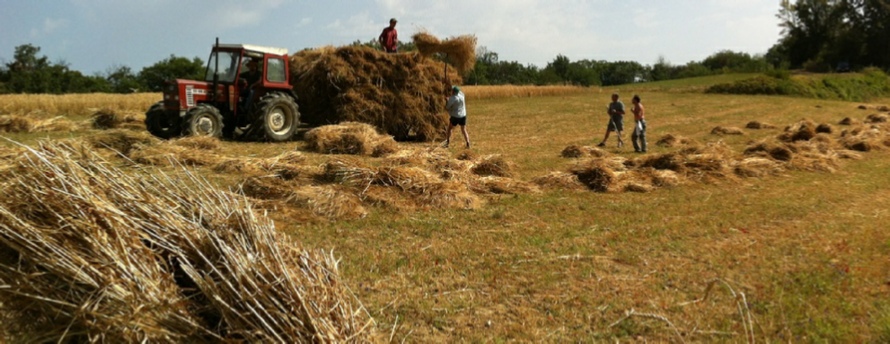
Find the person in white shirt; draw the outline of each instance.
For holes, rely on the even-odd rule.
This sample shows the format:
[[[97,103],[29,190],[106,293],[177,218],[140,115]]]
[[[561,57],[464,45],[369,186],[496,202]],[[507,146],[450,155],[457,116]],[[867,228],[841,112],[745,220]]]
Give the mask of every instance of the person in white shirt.
[[[455,126],[460,125],[462,133],[466,143],[466,147],[470,149],[470,141],[466,126],[466,120],[467,114],[465,101],[465,97],[458,86],[452,86],[452,95],[446,99],[446,109],[449,113],[450,119],[446,134],[446,140],[443,146],[448,148],[452,134],[452,130]]]

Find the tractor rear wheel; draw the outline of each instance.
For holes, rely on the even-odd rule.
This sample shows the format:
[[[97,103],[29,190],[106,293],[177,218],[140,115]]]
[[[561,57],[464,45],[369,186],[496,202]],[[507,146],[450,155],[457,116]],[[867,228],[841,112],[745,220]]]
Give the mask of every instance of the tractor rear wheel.
[[[202,104],[190,109],[185,116],[183,131],[183,136],[209,136],[218,138],[222,136],[223,122],[223,118],[218,109],[210,105]]]
[[[260,140],[279,142],[290,140],[294,135],[299,125],[299,116],[298,107],[294,99],[287,95],[280,93],[270,93],[263,97],[257,104],[256,120],[254,122],[253,134]]]
[[[148,131],[153,135],[163,139],[169,139],[181,135],[181,120],[176,112],[171,114],[163,110],[163,102],[157,102],[149,108],[146,114],[145,124]]]

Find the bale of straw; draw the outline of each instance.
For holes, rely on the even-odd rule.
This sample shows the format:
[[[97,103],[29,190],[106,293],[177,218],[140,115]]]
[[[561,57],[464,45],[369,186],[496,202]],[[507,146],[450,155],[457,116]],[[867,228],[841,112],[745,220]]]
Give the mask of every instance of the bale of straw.
[[[653,185],[660,187],[667,187],[676,186],[682,184],[683,180],[681,176],[676,172],[672,170],[647,169],[642,171],[649,174],[652,181]]]
[[[745,128],[752,129],[772,129],[776,128],[776,126],[771,124],[757,121],[751,121],[746,124]]]
[[[373,183],[377,185],[395,187],[401,191],[421,207],[475,209],[481,206],[481,200],[469,190],[466,184],[456,180],[443,180],[432,172],[419,167],[403,166],[384,166],[377,169]]]
[[[339,278],[336,259],[330,253],[306,250],[288,237],[276,233],[272,221],[254,212],[246,199],[221,190],[186,170],[175,177],[156,170],[150,177],[123,173],[87,150],[43,142],[39,148],[30,150],[16,181],[0,200],[0,281],[10,281],[8,288],[0,288],[0,318],[4,319],[4,331],[15,338],[39,341],[68,342],[106,341],[113,342],[308,342],[323,339],[334,342],[368,341],[370,318]]]
[[[711,134],[716,135],[744,135],[744,131],[742,129],[735,127],[728,127],[718,126],[712,129]]]
[[[246,158],[224,158],[212,166],[213,171],[220,173],[235,173],[245,175],[256,175],[262,173],[264,170],[256,159]]]
[[[448,38],[443,41],[428,33],[424,32],[419,32],[411,37],[420,54],[425,57],[429,57],[437,53],[444,55],[445,60],[462,73],[466,73],[472,70],[476,61],[476,57],[475,53],[477,40],[475,36],[469,35],[465,35]]]
[[[889,112],[890,112],[890,106],[884,105],[880,105],[882,106],[877,107],[878,111]]]
[[[671,153],[658,154],[641,157],[638,163],[638,167],[650,167],[659,170],[671,170],[680,173],[684,173],[686,170],[684,162],[684,157],[680,154],[676,152]]]
[[[298,101],[301,113],[301,121],[316,126],[352,121],[370,124],[400,141],[412,139],[426,141],[441,139],[447,123],[447,115],[440,115],[444,110],[445,100],[442,87],[445,78],[456,85],[462,81],[460,77],[453,69],[446,78],[443,74],[443,63],[411,54],[389,54],[367,47],[347,47],[304,50],[293,55],[290,62],[291,82],[299,97]]]

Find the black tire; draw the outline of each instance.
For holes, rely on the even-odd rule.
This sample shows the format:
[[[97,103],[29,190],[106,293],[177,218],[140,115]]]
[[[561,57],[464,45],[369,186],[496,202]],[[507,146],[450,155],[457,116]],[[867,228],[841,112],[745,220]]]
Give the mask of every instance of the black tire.
[[[223,118],[218,109],[210,105],[202,104],[189,110],[185,117],[182,133],[185,136],[209,136],[218,138],[222,136],[223,126]]]
[[[257,102],[254,125],[251,131],[257,139],[265,141],[279,142],[291,140],[299,126],[299,120],[300,116],[297,105],[293,98],[287,95],[280,93],[269,93]]]
[[[181,134],[181,119],[178,115],[178,113],[168,113],[163,108],[163,102],[158,102],[151,106],[149,110],[146,113],[145,125],[148,131],[153,135],[163,139],[168,139],[182,135]]]

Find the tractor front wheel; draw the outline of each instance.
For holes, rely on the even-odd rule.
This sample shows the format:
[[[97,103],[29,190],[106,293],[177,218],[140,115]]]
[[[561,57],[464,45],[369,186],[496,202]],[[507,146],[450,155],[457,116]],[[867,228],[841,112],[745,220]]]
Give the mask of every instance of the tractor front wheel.
[[[209,136],[218,138],[222,136],[223,122],[223,118],[218,109],[209,105],[203,104],[195,107],[189,110],[185,117],[183,132],[183,136]]]
[[[163,109],[163,102],[156,102],[146,113],[145,125],[148,131],[153,135],[163,139],[169,139],[181,135],[181,120],[177,113],[169,113]]]
[[[299,125],[299,116],[298,107],[294,99],[287,95],[280,93],[270,93],[262,98],[257,104],[257,108],[255,126],[253,133],[261,140],[276,142],[280,142],[290,140],[294,135]]]

